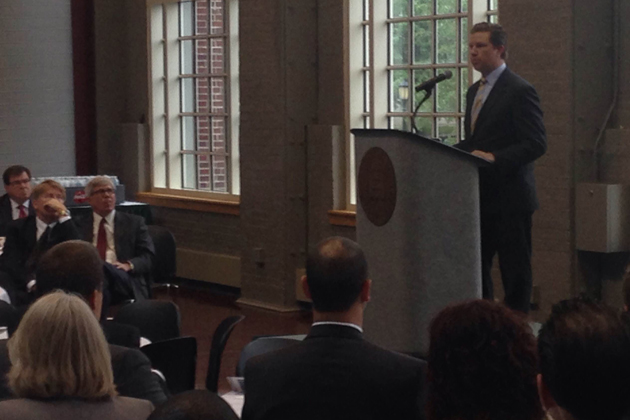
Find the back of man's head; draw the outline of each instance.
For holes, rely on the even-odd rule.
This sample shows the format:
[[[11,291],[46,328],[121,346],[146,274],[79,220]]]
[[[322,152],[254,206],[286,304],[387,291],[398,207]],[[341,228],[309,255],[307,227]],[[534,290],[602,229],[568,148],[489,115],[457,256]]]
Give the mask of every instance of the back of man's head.
[[[538,337],[538,347],[540,368],[543,384],[548,390],[556,404],[567,411],[577,420],[620,420],[629,408],[630,382],[630,339],[617,312],[603,304],[581,298],[575,298],[559,302],[553,307],[551,316],[543,326]]]
[[[76,240],[72,240],[58,244],[45,253],[38,263],[36,271],[37,292],[40,296],[58,289],[79,294],[86,299],[90,298],[94,292],[102,290],[104,280],[103,263],[94,247],[88,242]]]
[[[316,249],[309,254],[307,262],[306,273],[307,282],[315,310],[321,312],[340,312],[348,310],[357,300],[361,292],[364,283],[368,278],[367,262],[363,252],[358,244],[346,238],[338,237],[332,237],[324,240],[317,245]]]
[[[238,420],[237,416],[227,403],[215,393],[205,390],[193,390],[178,394],[168,399],[165,403],[161,405],[149,416],[148,420]]]

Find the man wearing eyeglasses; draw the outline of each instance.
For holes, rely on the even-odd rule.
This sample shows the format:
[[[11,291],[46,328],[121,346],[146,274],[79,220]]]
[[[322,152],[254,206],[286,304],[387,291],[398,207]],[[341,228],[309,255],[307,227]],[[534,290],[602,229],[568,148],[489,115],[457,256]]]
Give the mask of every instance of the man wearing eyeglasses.
[[[0,197],[0,236],[5,237],[6,235],[7,226],[11,221],[26,217],[34,214],[34,210],[30,201],[31,189],[31,174],[29,169],[21,165],[14,165],[7,168],[2,175],[6,193]]]
[[[153,243],[148,233],[147,227],[141,217],[115,210],[116,203],[115,188],[110,178],[102,176],[96,176],[88,183],[85,189],[86,197],[93,211],[89,216],[79,221],[83,239],[93,244],[97,249],[102,259],[107,263],[105,268],[111,294],[112,303],[127,298],[144,299],[149,297],[148,283],[146,277],[150,274],[152,267],[152,260],[155,253]]]

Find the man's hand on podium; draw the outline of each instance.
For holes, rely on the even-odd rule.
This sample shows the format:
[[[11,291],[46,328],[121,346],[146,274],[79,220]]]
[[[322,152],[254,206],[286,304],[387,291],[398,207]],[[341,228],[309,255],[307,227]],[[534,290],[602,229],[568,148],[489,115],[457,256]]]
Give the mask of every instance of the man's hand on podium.
[[[487,152],[486,152],[479,150],[475,150],[471,152],[471,154],[486,160],[490,162],[495,162],[495,158],[494,154]]]

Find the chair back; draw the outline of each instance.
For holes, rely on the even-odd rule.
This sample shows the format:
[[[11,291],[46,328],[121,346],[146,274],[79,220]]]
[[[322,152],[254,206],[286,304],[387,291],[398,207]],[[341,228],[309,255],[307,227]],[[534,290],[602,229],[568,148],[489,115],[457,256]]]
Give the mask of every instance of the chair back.
[[[222,355],[228,340],[235,326],[246,317],[242,315],[238,315],[236,316],[231,316],[226,318],[218,325],[213,334],[206,379],[206,388],[211,391],[216,393],[218,389],[218,385],[220,370]]]
[[[153,283],[158,283],[162,284],[169,283],[175,277],[177,269],[176,256],[176,244],[174,236],[169,230],[164,227],[155,225],[147,225],[148,231],[153,241],[155,249],[155,256],[153,260],[153,264],[152,277]]]
[[[167,340],[154,342],[139,349],[150,359],[153,368],[158,370],[164,375],[168,389],[172,394],[176,394],[189,390],[194,389],[195,385],[196,362],[197,358],[197,342],[195,337],[180,337]]]
[[[171,301],[143,300],[128,304],[119,308],[113,320],[120,323],[136,326],[140,330],[141,336],[146,338],[153,342],[179,337],[181,321],[179,309],[177,305]]]
[[[245,346],[241,352],[236,369],[236,376],[240,377],[244,377],[246,363],[250,358],[287,347],[300,343],[300,340],[283,337],[262,337],[252,341]]]

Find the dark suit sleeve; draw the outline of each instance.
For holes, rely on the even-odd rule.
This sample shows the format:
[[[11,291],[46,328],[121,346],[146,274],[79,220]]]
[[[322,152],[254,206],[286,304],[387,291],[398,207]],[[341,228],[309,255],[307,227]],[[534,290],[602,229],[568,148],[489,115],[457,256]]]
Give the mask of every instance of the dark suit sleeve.
[[[545,130],[543,122],[543,114],[538,96],[534,88],[530,85],[525,85],[519,89],[516,97],[512,115],[515,128],[516,141],[505,142],[510,145],[502,149],[493,151],[495,158],[495,164],[502,168],[516,168],[527,164],[535,160],[546,152],[547,146]]]
[[[151,365],[149,360],[141,351],[133,349],[127,349],[114,346],[110,346],[112,353],[112,365],[114,372],[114,381],[116,385],[118,393],[122,396],[149,400],[156,406],[166,401],[167,398],[157,378],[151,371]]]
[[[81,235],[78,228],[72,218],[61,223],[57,223],[51,232],[49,243],[49,248],[60,243],[70,240],[74,240],[81,239]]]
[[[247,361],[244,374],[245,380],[245,387],[246,391],[244,404],[241,418],[244,420],[254,420],[262,416],[264,411],[261,405],[261,399],[258,394],[259,389],[260,390],[265,388],[258,386],[259,368],[256,364],[256,358],[253,358]]]
[[[8,225],[5,243],[0,261],[0,266],[3,271],[10,275],[12,281],[16,283],[15,286],[18,290],[26,289],[25,279],[27,274],[26,265],[26,256],[21,249],[21,229],[24,225],[24,219],[12,222]]]
[[[128,260],[133,264],[134,268],[133,273],[142,275],[150,273],[152,268],[152,262],[155,252],[153,241],[149,235],[147,226],[142,218],[138,218],[138,225],[136,231],[136,239],[134,253],[132,258]]]
[[[417,374],[415,382],[416,386],[416,398],[415,413],[413,417],[422,420],[426,419],[426,407],[428,395],[427,388],[427,383],[426,370],[427,366],[426,362],[422,362],[422,364],[419,368]]]

